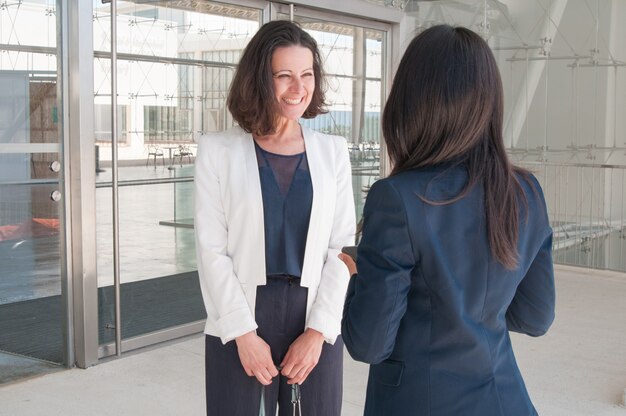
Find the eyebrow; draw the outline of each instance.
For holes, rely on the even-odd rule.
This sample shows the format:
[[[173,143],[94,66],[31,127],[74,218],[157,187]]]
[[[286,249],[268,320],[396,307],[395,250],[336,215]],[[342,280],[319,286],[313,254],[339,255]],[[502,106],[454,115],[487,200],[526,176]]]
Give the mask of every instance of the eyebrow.
[[[287,72],[292,73],[293,71],[286,69],[281,69],[283,70],[278,70],[272,73],[272,75],[275,75],[282,72]],[[313,67],[309,67],[301,71],[301,73],[308,71],[313,71]]]

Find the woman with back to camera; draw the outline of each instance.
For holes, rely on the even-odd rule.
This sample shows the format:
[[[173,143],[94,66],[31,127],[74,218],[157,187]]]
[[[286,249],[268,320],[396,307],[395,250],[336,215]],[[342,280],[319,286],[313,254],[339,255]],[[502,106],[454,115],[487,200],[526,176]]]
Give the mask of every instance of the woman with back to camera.
[[[497,64],[485,40],[468,29],[443,25],[427,29],[411,41],[399,65],[383,115],[383,135],[394,167],[389,177],[374,183],[367,196],[356,266],[346,255],[339,255],[354,275],[348,289],[341,332],[351,357],[371,364],[365,404],[365,415],[404,416],[509,416],[536,415],[515,360],[508,330],[535,336],[544,335],[554,319],[555,292],[551,251],[552,234],[541,189],[533,174],[509,164],[502,137],[503,95]]]
[[[245,48],[232,82],[226,105],[239,125],[224,132],[206,135],[200,141],[196,163],[195,194],[195,220],[197,257],[202,293],[207,311],[205,356],[207,414],[211,416],[258,416],[262,393],[267,415],[275,415],[277,404],[280,416],[292,414],[292,384],[301,384],[302,411],[305,416],[339,416],[341,407],[343,342],[339,336],[341,317],[349,275],[338,255],[342,247],[354,242],[355,218],[349,157],[345,139],[316,132],[299,125],[299,117],[312,118],[325,111],[321,59],[315,40],[297,25],[287,21],[275,21],[263,25]]]

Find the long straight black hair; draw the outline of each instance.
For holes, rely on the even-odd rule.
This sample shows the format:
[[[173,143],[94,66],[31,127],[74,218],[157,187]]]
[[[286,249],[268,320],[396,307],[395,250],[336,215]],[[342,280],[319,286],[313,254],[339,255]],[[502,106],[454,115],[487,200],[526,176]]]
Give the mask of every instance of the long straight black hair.
[[[382,127],[384,137],[393,166],[392,175],[408,170],[445,163],[466,166],[468,173],[468,183],[457,196],[447,201],[425,201],[436,203],[451,203],[464,197],[476,183],[483,183],[488,239],[492,255],[509,270],[518,265],[517,241],[519,232],[520,197],[524,206],[526,201],[515,173],[527,178],[528,172],[511,165],[505,150],[502,133],[503,125],[503,95],[501,79],[494,56],[486,42],[477,34],[466,28],[438,25],[425,30],[413,39],[400,62],[383,114]]]

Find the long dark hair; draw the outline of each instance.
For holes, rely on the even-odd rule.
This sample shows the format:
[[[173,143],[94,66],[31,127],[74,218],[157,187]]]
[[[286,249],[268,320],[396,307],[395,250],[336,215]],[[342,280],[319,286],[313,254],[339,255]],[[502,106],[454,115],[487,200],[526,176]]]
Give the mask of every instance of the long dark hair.
[[[393,164],[392,175],[408,170],[445,163],[465,166],[468,172],[468,183],[457,196],[447,201],[426,201],[436,203],[452,203],[464,197],[476,183],[483,182],[488,238],[492,255],[509,270],[518,265],[517,241],[519,230],[520,197],[525,206],[526,201],[515,173],[527,178],[528,172],[511,164],[506,153],[502,137],[503,121],[503,94],[501,80],[495,59],[487,43],[477,34],[466,28],[438,25],[425,30],[413,39],[400,62],[384,111],[382,124],[384,138]]]
[[[227,100],[227,106],[235,121],[247,132],[262,136],[275,132],[278,104],[276,100],[273,81],[271,62],[274,51],[278,48],[297,45],[307,48],[313,53],[313,69],[315,81],[315,88],[311,102],[301,117],[306,118],[313,118],[319,114],[326,113],[325,88],[321,58],[316,41],[296,23],[283,20],[278,20],[264,24],[253,37],[244,50],[232,82]]]

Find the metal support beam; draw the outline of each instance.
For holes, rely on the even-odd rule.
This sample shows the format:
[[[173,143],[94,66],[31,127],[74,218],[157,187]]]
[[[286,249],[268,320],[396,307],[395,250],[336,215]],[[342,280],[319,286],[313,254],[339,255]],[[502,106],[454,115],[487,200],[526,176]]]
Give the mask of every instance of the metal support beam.
[[[121,319],[121,292],[120,269],[119,230],[118,156],[118,133],[117,100],[117,0],[111,0],[111,69],[110,73],[111,81],[111,138],[112,160],[112,192],[113,256],[114,295],[115,327],[115,335],[116,355],[120,357],[122,352]]]
[[[353,64],[354,72],[352,96],[352,133],[351,142],[360,144],[362,137],[366,83],[365,81],[366,71],[366,45],[364,29],[360,27],[356,27],[354,31],[353,44]]]
[[[61,10],[62,106],[65,190],[67,227],[68,279],[71,339],[73,339],[72,358],[70,362],[82,368],[94,365],[98,360],[98,312],[96,258],[95,177],[95,156],[93,100],[93,47],[92,2],[63,0]]]

